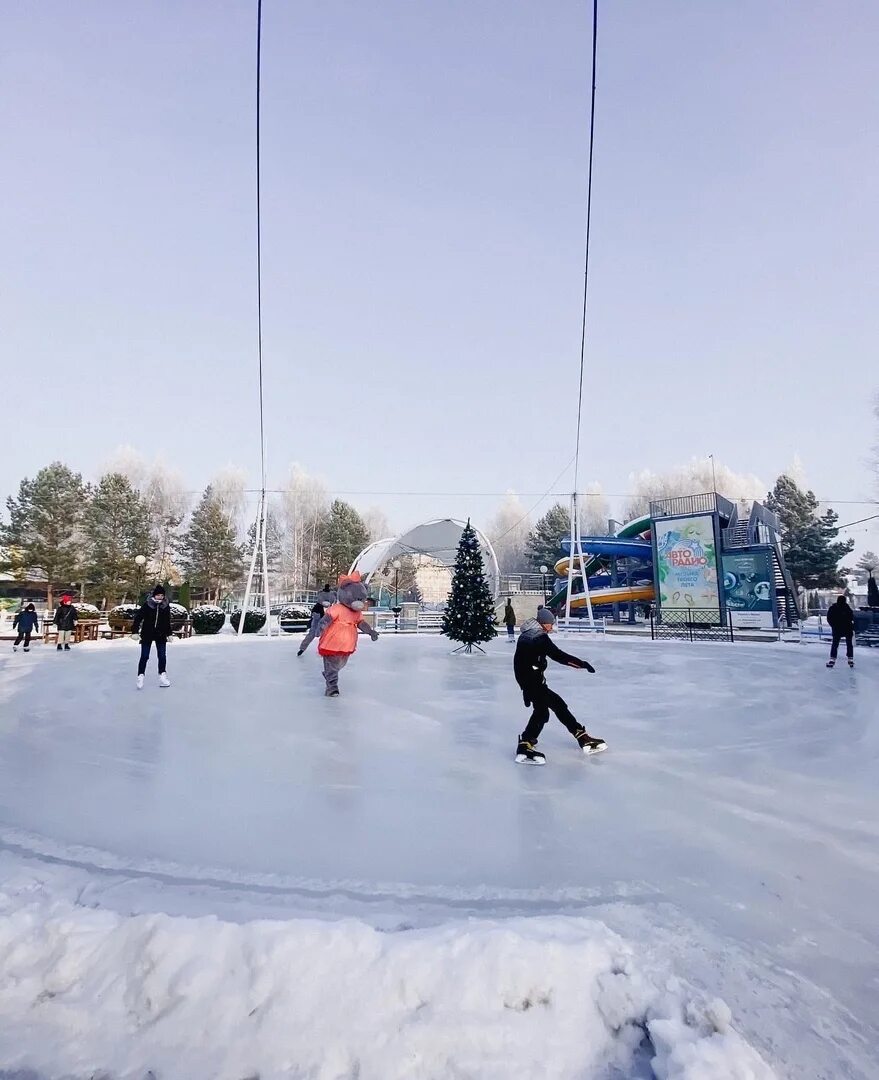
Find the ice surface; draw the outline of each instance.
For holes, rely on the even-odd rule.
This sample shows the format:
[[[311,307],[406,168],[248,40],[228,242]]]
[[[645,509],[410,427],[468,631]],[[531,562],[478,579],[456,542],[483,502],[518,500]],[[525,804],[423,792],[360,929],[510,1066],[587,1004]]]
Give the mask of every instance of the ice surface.
[[[191,639],[168,649],[172,689],[159,691],[153,666],[143,693],[134,691],[137,648],[128,641],[79,646],[68,655],[40,649],[0,660],[0,872],[8,887],[5,918],[15,920],[39,898],[29,917],[39,929],[56,903],[63,932],[42,929],[21,962],[40,995],[63,948],[57,937],[88,935],[83,905],[99,905],[108,965],[154,939],[131,912],[220,917],[228,922],[170,918],[163,924],[197,971],[199,950],[243,949],[261,924],[297,950],[312,932],[388,942],[388,979],[404,979],[409,934],[436,951],[428,966],[449,966],[455,940],[471,942],[460,920],[470,917],[488,968],[515,970],[517,950],[493,952],[501,927],[545,952],[580,930],[604,959],[570,990],[590,1002],[575,1033],[572,1018],[553,1013],[545,1037],[568,1040],[555,1072],[512,1071],[498,1047],[519,1045],[503,1025],[481,1049],[500,1071],[479,1070],[465,1054],[455,1065],[465,1076],[554,1076],[613,1076],[606,1070],[632,1047],[615,1036],[591,1057],[594,1002],[613,930],[630,943],[645,989],[635,1009],[643,1021],[671,973],[687,981],[646,1028],[656,1076],[760,1076],[742,1065],[740,1032],[782,1076],[872,1077],[879,1010],[879,929],[878,658],[861,649],[856,670],[825,670],[823,649],[786,645],[682,645],[612,640],[568,643],[598,667],[595,677],[557,667],[550,678],[592,733],[608,739],[609,753],[586,759],[554,720],[540,740],[549,764],[539,770],[513,765],[516,737],[527,715],[511,675],[511,647],[499,639],[484,657],[452,657],[442,638],[385,636],[375,645],[365,639],[341,678],[342,698],[325,700],[316,650],[295,659],[297,640]],[[492,1000],[490,970],[464,1013],[437,1011],[432,1039],[448,1025],[492,1029],[475,1002]],[[354,1038],[343,1052],[362,1063],[313,1075],[394,1077],[390,1064]],[[399,1016],[388,1003],[371,1005],[370,1023],[392,1039]],[[311,986],[330,1001],[347,945]],[[210,999],[221,994],[223,962],[194,981]],[[67,1029],[58,1009],[55,1020],[32,1017],[36,1046],[55,1046],[42,1023]],[[14,1027],[24,1014],[26,996],[5,998],[3,1025]],[[428,1076],[455,1075],[418,1047]],[[543,964],[530,952],[521,969],[533,980]],[[317,929],[303,915],[348,921]],[[302,1068],[319,1053],[299,1042]],[[602,990],[606,1026],[615,996]],[[257,917],[289,920],[282,926],[252,922]]]

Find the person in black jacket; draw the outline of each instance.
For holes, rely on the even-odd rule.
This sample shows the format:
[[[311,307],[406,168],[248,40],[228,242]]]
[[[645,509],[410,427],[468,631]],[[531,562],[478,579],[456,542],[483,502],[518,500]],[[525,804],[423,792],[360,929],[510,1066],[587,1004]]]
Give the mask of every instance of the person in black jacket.
[[[519,763],[545,765],[545,755],[536,749],[537,741],[552,711],[577,741],[584,753],[591,754],[607,749],[604,740],[592,737],[577,721],[562,698],[548,687],[544,676],[549,658],[562,664],[594,673],[594,668],[586,661],[564,652],[553,644],[549,636],[554,627],[555,619],[551,611],[544,607],[538,610],[536,619],[527,620],[522,627],[514,658],[514,673],[526,706],[533,706],[532,716],[520,736],[515,761]]]
[[[515,634],[516,618],[515,611],[512,604],[511,597],[508,597],[505,607],[503,619],[507,630],[508,640],[511,644],[514,640]]]
[[[57,628],[57,651],[70,651],[70,641],[74,634],[78,619],[78,615],[69,595],[63,595],[54,616],[54,624]]]
[[[31,636],[35,629],[38,629],[38,618],[33,602],[16,614],[13,620],[13,629],[17,628],[18,633],[13,646],[13,651],[17,651],[19,645],[24,641],[24,651],[29,652]]]
[[[132,637],[140,633],[141,653],[138,666],[137,683],[138,690],[143,688],[145,672],[152,645],[155,642],[159,673],[159,683],[161,687],[171,686],[166,671],[166,645],[171,635],[171,625],[170,606],[165,595],[165,588],[161,585],[156,585],[150,596],[135,615],[132,626]]]
[[[845,596],[841,595],[828,611],[827,619],[832,631],[832,641],[830,658],[826,666],[832,668],[835,664],[840,640],[845,637],[848,663],[850,667],[854,667],[853,652],[854,617]]]

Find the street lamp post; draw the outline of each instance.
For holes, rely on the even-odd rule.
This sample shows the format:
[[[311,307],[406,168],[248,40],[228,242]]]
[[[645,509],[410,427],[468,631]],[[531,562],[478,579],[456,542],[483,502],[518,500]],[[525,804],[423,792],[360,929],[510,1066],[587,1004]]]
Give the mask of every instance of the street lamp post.
[[[395,632],[398,632],[399,626],[399,617],[400,609],[398,597],[399,572],[401,568],[402,564],[399,559],[395,559],[392,564],[395,574],[394,610],[395,620]]]
[[[548,572],[548,567],[545,565],[541,565],[539,569],[542,577],[542,584],[544,599],[544,605],[547,603],[546,576]]]
[[[145,567],[147,560],[143,554],[139,554],[135,556],[134,561],[138,569],[138,579],[140,587],[140,594],[138,598],[138,602],[142,602],[142,595],[145,590]]]

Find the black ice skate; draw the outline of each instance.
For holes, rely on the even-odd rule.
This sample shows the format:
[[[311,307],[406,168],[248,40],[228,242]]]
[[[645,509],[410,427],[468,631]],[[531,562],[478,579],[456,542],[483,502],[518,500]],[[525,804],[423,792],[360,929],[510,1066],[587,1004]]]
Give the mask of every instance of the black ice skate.
[[[337,697],[341,695],[338,689],[328,689],[324,692],[326,697]]]
[[[852,659],[848,659],[848,664],[849,668],[853,668],[854,666],[854,660]]]
[[[826,667],[829,668],[833,668],[835,665],[835,659],[831,659],[827,662]]]
[[[524,740],[520,740],[517,747],[517,751],[515,759],[516,763],[536,765],[545,765],[546,761],[546,757],[543,753],[536,749],[534,745]]]
[[[607,749],[607,743],[602,739],[591,737],[583,728],[575,737],[583,753],[588,755],[598,753]]]

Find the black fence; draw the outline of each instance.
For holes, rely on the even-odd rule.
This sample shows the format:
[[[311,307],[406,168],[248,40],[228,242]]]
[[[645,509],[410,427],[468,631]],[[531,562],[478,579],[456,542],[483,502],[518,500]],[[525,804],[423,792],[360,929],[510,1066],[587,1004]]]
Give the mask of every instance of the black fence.
[[[698,641],[727,641],[731,642],[735,640],[731,612],[727,621],[720,621],[719,611],[715,609],[686,608],[688,609],[662,609],[660,619],[651,613],[650,623],[652,640],[668,639]]]

